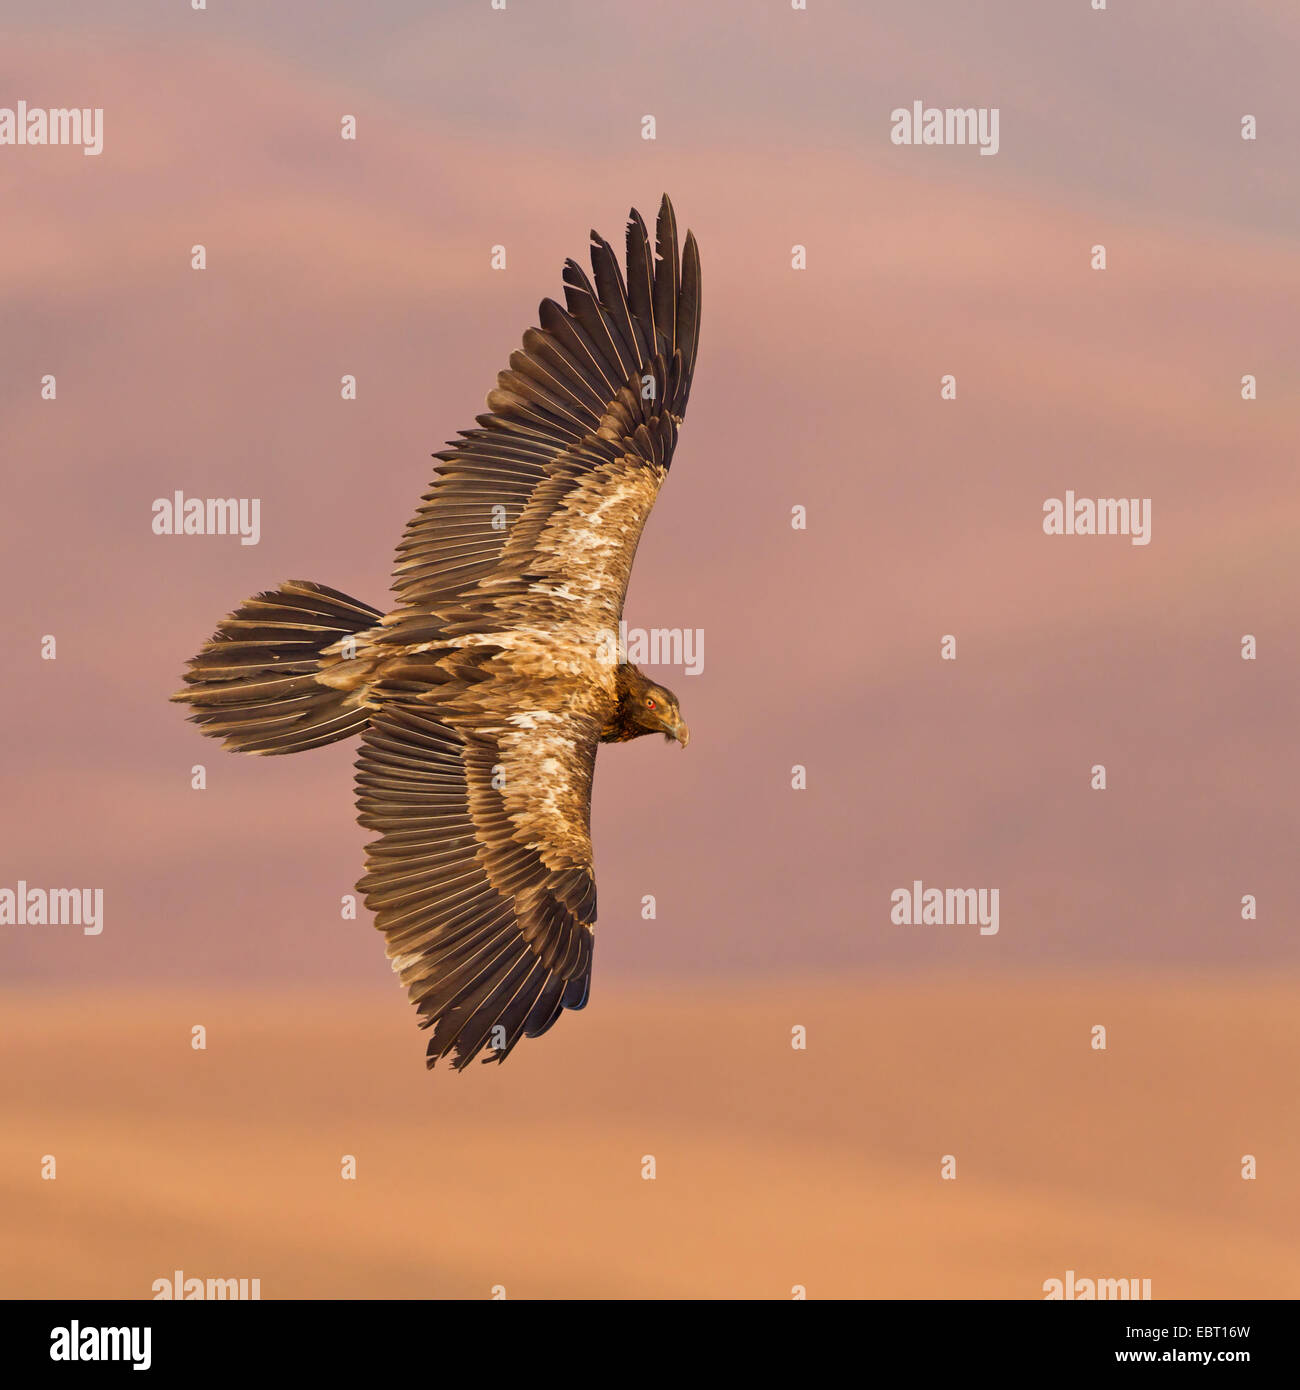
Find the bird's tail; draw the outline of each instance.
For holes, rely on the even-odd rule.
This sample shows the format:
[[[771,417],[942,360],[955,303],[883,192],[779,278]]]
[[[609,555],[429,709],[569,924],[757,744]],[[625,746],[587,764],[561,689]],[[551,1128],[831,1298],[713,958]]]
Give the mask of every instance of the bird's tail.
[[[368,713],[362,705],[364,660],[351,664],[356,655],[347,639],[375,626],[382,615],[378,610],[328,587],[305,581],[291,581],[249,599],[219,623],[215,634],[189,663],[184,676],[186,687],[170,698],[190,705],[190,717],[209,736],[222,739],[226,748],[268,755],[290,753],[326,744],[360,733],[368,722]]]

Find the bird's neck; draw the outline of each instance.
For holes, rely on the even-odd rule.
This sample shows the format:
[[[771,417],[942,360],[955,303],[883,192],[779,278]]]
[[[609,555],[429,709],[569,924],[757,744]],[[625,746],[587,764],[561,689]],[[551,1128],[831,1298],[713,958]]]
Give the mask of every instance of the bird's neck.
[[[620,663],[616,668],[616,684],[617,702],[610,718],[602,729],[600,736],[600,742],[626,741],[652,732],[632,721],[632,714],[647,682],[637,667],[630,663]]]

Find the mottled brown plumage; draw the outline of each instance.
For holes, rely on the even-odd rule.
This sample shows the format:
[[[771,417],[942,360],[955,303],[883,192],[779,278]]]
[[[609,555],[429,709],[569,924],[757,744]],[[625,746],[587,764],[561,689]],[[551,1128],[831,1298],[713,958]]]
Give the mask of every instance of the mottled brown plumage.
[[[596,746],[658,732],[685,745],[689,736],[676,696],[617,658],[617,635],[636,546],[672,459],[695,365],[700,315],[699,252],[689,231],[680,257],[673,209],[665,196],[658,215],[654,251],[643,218],[633,209],[627,229],[627,279],[608,243],[592,232],[592,281],[573,260],[564,267],[565,306],[546,299],[476,424],[439,454],[435,479],[399,543],[394,580],[397,606],[387,615],[323,586],[296,580],[249,600],[225,620],[187,669],[181,699],[204,731],[237,750],[279,755],[361,734],[356,781],[359,822],[376,833],[359,886],[430,1039],[427,1063],[449,1055],[459,1069],[484,1050],[501,1061],[523,1036],[537,1036],[588,998],[596,907],[589,815]]]
[[[663,686],[650,681],[634,664],[622,663],[616,669],[616,705],[600,736],[601,742],[623,742],[649,733],[662,732],[668,741],[677,740],[684,748],[689,740],[689,730],[682,716],[677,697]]]

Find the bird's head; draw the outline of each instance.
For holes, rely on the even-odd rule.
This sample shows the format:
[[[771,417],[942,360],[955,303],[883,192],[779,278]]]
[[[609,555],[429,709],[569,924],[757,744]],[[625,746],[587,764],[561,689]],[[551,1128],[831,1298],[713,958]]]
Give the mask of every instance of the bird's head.
[[[662,732],[668,741],[676,740],[685,748],[689,741],[689,729],[682,715],[678,698],[663,686],[648,679],[635,666],[629,665],[620,669],[620,702],[625,719],[640,733]]]

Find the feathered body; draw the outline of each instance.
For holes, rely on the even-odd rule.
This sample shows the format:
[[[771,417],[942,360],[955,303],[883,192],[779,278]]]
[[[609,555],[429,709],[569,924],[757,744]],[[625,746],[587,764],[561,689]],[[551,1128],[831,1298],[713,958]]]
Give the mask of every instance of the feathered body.
[[[225,620],[189,667],[180,694],[205,732],[240,750],[278,755],[361,734],[356,783],[360,824],[377,832],[360,885],[393,964],[432,1034],[427,1061],[450,1054],[460,1068],[486,1047],[497,1061],[588,998],[596,905],[589,817],[596,746],[658,731],[685,744],[688,736],[675,696],[617,658],[617,635],[636,546],[669,467],[686,405],[699,340],[699,255],[689,232],[680,258],[673,209],[665,197],[657,219],[657,260],[644,222],[634,209],[628,225],[626,281],[610,245],[592,232],[593,284],[572,260],[564,267],[565,307],[547,299],[473,428],[441,452],[435,480],[397,547],[396,606],[387,615],[325,586],[295,581],[250,600]]]

